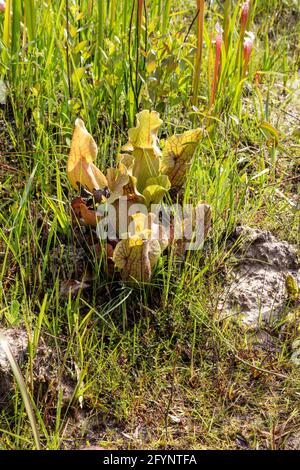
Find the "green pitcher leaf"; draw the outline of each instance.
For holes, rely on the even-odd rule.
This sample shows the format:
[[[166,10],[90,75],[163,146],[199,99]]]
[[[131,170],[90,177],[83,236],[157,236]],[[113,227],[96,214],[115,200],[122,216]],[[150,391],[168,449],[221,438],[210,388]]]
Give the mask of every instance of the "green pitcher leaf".
[[[143,196],[145,197],[145,203],[147,207],[150,207],[152,203],[153,204],[159,204],[168,190],[161,186],[156,184],[152,185],[150,185],[145,188],[143,192]]]
[[[147,182],[146,183],[147,186],[154,185],[158,185],[162,187],[167,191],[171,188],[171,184],[168,176],[166,175],[158,175],[160,176],[148,178]]]
[[[133,169],[133,174],[137,179],[137,189],[142,193],[146,186],[147,180],[151,177],[155,177],[159,175],[160,160],[153,150],[135,149],[133,153],[135,159]]]

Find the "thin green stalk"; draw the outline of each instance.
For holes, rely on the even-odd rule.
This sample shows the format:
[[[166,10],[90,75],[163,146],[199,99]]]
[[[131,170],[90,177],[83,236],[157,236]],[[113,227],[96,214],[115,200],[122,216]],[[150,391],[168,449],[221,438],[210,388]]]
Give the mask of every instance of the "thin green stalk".
[[[127,19],[128,11],[128,0],[124,0],[123,11],[123,32],[124,36],[126,35],[127,27],[128,17]]]
[[[137,13],[136,34],[136,54],[135,75],[135,86],[136,90],[135,94],[136,98],[136,109],[138,109],[139,85],[139,70],[140,64],[139,66],[140,58],[140,49],[141,35],[142,21],[143,5],[144,1],[142,0],[138,0],[137,5]]]
[[[69,96],[70,100],[72,98],[71,79],[70,65],[69,50],[69,0],[66,0],[65,4],[66,14],[66,30],[67,34],[66,41],[66,58],[67,70],[68,88],[69,92]]]
[[[164,10],[163,14],[162,29],[162,33],[165,34],[166,34],[170,16],[171,0],[165,0]]]
[[[3,32],[3,36],[2,38],[4,46],[8,49],[10,45],[11,24],[11,15],[10,13],[12,4],[11,0],[7,0],[6,2],[6,6],[4,20]]]
[[[24,10],[26,21],[28,37],[29,42],[34,41],[36,38],[36,20],[34,0],[24,0]]]
[[[96,46],[95,59],[96,69],[98,70],[98,74],[100,74],[102,58],[102,55],[101,50],[103,49],[104,45],[105,22],[106,15],[105,14],[105,6],[103,0],[98,0],[98,6],[97,27],[97,35]]]
[[[204,14],[205,4],[204,0],[197,0],[197,7],[198,11],[197,22],[197,49],[196,53],[194,71],[192,91],[192,103],[196,106],[198,102],[198,94],[200,74],[201,70],[202,58],[203,40],[204,22]]]
[[[113,37],[113,36],[117,22],[116,18],[117,8],[116,0],[110,0],[110,29],[109,27],[110,32],[110,36]]]
[[[20,35],[21,13],[21,0],[13,0],[12,3],[12,32],[11,49],[12,55],[16,54],[19,49],[20,45]]]
[[[224,43],[226,52],[228,51],[229,39],[230,20],[231,14],[231,0],[225,0],[224,5],[224,16],[223,21],[224,39]]]

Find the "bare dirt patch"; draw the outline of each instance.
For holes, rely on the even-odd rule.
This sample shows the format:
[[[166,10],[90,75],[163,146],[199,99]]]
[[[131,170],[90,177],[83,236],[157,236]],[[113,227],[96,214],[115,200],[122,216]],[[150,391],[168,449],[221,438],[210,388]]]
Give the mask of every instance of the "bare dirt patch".
[[[235,315],[242,315],[243,321],[254,326],[258,326],[260,322],[270,322],[284,314],[287,303],[287,296],[285,282],[287,274],[291,274],[299,283],[300,279],[300,265],[297,253],[296,247],[285,241],[280,241],[269,232],[247,227],[240,227],[235,230],[232,243],[240,246],[234,256],[232,269],[227,275],[223,298],[219,304],[219,308],[222,316]]]

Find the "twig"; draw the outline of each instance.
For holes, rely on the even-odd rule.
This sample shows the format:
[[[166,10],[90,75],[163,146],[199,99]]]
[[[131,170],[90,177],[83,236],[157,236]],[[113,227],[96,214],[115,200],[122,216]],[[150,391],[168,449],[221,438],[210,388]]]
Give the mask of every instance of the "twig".
[[[300,118],[299,118],[295,116],[291,113],[281,108],[280,111],[288,115],[299,122],[300,122]]]
[[[192,21],[190,25],[183,41],[183,45],[185,43],[193,26],[199,14],[199,10],[197,10],[197,12]]]
[[[255,366],[249,362],[241,358],[241,357],[234,353],[234,357],[246,365],[251,367],[251,368],[263,373],[275,376],[282,379],[295,381],[299,382],[298,381],[294,379],[283,374],[279,373]]]

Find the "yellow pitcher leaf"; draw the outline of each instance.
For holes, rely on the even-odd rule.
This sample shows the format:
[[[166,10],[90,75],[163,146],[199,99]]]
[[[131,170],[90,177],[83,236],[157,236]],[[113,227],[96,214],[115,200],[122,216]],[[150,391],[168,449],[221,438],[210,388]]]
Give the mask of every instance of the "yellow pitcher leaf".
[[[193,157],[195,150],[200,138],[202,132],[200,128],[187,131],[182,134],[176,134],[167,139],[164,147],[160,171],[164,174],[168,175],[172,186],[178,187],[182,184],[186,171]]]
[[[148,220],[147,222],[148,216],[143,213],[140,212],[136,213],[131,216],[133,220],[134,228],[134,233],[137,235],[139,235],[144,232],[145,229],[148,228],[147,224]]]
[[[125,154],[119,154],[117,157],[117,161],[119,164],[123,164],[127,169],[130,172],[132,169],[134,162],[134,158],[132,154],[128,154],[124,153]]]
[[[126,281],[130,280],[143,281],[147,281],[151,278],[152,269],[156,264],[161,254],[167,246],[169,242],[164,229],[161,224],[155,222],[155,214],[150,213],[146,215],[142,213],[136,213],[131,216],[133,227],[129,226],[129,230],[133,229],[133,234],[129,233],[126,234],[127,238],[120,241],[116,246],[113,256],[113,260],[115,267],[121,270],[122,279]]]
[[[128,184],[129,180],[127,169],[121,162],[118,168],[109,168],[107,171],[107,184],[110,191],[110,196],[108,202],[112,204],[115,200],[122,196],[123,196],[123,188]]]
[[[169,243],[166,231],[163,226],[160,222],[156,222],[157,216],[153,213],[149,212],[147,216],[143,213],[139,212],[131,215],[132,222],[129,228],[129,245],[132,246],[140,245],[142,240],[158,240],[162,252],[167,247]]]
[[[151,178],[149,178],[146,183],[148,185],[146,186],[153,185],[158,185],[168,190],[171,188],[171,184],[168,176],[163,174],[162,174],[157,177]]]
[[[123,145],[121,149],[123,150],[121,151],[128,152],[132,152],[134,148],[133,149],[133,145],[129,142],[127,142],[127,143]]]
[[[146,282],[150,280],[152,272],[152,269],[158,260],[161,253],[160,245],[158,240],[142,240],[142,244],[136,244],[132,246],[129,239],[119,241],[115,248],[113,256],[113,260],[115,267],[121,270],[121,276],[124,281],[130,281]]]
[[[72,139],[70,152],[67,164],[67,176],[72,185],[75,189],[79,189],[77,185],[86,187],[89,191],[93,191],[95,189],[104,189],[107,185],[107,179],[99,169],[93,163],[97,155],[97,146],[92,136],[90,135],[85,127],[84,122],[80,119],[76,119],[75,123],[75,127]]]
[[[161,153],[159,148],[157,144],[158,137],[157,136],[158,130],[162,123],[158,113],[154,111],[144,110],[136,115],[137,123],[136,127],[129,129],[128,133],[129,139],[129,143],[135,148],[148,149],[152,149],[160,155]]]

